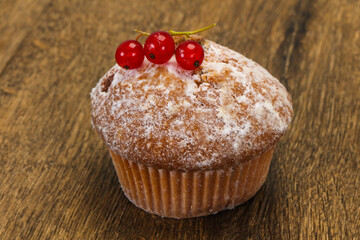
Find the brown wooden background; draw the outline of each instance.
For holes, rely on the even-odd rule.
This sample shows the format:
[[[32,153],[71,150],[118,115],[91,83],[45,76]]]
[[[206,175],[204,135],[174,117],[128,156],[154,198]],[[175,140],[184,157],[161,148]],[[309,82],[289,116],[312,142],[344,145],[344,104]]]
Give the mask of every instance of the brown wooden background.
[[[131,0],[116,1],[24,0],[0,1],[0,219],[0,239],[360,239],[360,45],[360,0],[271,0],[173,1],[155,0],[151,1]],[[267,181],[254,198],[233,210],[206,217],[182,220],[165,219],[148,214],[132,205],[122,193],[108,152],[90,124],[90,91],[97,81],[114,63],[113,56],[118,43],[136,36],[131,29],[138,28],[149,32],[159,30],[192,30],[217,22],[219,26],[201,35],[240,52],[264,66],[286,86],[293,98],[295,115],[288,133],[277,146]]]

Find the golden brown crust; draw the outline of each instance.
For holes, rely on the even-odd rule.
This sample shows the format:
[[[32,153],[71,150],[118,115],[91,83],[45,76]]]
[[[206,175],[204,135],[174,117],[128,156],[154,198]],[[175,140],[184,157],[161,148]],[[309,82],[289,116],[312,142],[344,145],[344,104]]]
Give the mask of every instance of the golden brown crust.
[[[92,92],[92,120],[95,128],[111,150],[123,158],[152,167],[171,170],[199,170],[222,169],[242,163],[258,156],[273,146],[285,132],[290,122],[292,114],[291,98],[284,87],[262,67],[238,53],[207,40],[194,36],[192,38],[202,43],[205,53],[204,62],[197,71],[186,71],[179,68],[174,59],[163,65],[156,65],[146,62],[137,70],[124,70],[115,65],[99,82]],[[184,40],[178,37],[178,41]]]

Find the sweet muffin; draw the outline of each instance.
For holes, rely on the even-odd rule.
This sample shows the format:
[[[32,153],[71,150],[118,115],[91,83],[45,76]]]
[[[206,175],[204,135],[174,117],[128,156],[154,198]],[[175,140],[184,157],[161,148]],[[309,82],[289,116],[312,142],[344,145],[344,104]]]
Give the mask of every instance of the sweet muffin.
[[[110,69],[91,92],[93,126],[108,147],[123,191],[129,200],[145,211],[165,217],[184,218],[208,215],[223,210],[233,208],[253,197],[265,181],[274,149],[281,136],[286,132],[292,117],[292,105],[290,96],[282,84],[259,65],[236,52],[199,36],[191,35],[191,39],[200,43],[204,50],[204,61],[200,67],[191,71],[180,68],[174,57],[166,64],[156,65],[145,60],[138,69],[126,70],[116,65]],[[175,37],[176,45],[184,41],[184,37]]]

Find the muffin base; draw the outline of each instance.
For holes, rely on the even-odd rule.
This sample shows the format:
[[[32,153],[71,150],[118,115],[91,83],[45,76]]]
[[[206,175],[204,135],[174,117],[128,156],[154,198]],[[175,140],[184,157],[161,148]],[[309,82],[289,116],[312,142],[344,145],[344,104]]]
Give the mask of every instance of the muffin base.
[[[176,218],[186,218],[202,216],[213,214],[226,209],[230,209],[248,200],[256,194],[265,181],[267,176],[273,152],[273,147],[259,157],[240,164],[237,166],[225,169],[198,171],[171,171],[164,169],[158,169],[129,161],[120,157],[110,150],[109,150],[123,191],[129,200],[137,206],[145,211],[159,215],[163,217]]]

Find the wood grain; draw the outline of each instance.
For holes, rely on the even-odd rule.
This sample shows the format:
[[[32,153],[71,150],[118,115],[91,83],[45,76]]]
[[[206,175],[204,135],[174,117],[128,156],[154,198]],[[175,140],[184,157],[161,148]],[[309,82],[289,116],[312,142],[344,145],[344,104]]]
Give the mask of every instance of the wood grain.
[[[333,0],[312,0],[176,1],[91,1],[79,0],[31,1],[0,1],[0,183],[0,239],[360,239],[360,123],[360,2],[356,0],[339,1]],[[286,86],[293,98],[295,114],[290,130],[277,146],[266,183],[255,197],[237,208],[207,217],[181,220],[165,219],[144,212],[130,203],[122,193],[107,150],[90,125],[90,91],[100,77],[114,64],[113,55],[117,45],[123,40],[136,37],[131,31],[135,27],[149,32],[172,28],[178,30],[196,29],[214,22],[219,23],[216,28],[202,35],[240,52],[264,66]]]
[[[19,45],[32,28],[32,24],[35,22],[49,2],[48,0],[33,0],[29,1],[19,0],[12,1],[0,1],[0,73],[11,58],[14,54]]]

